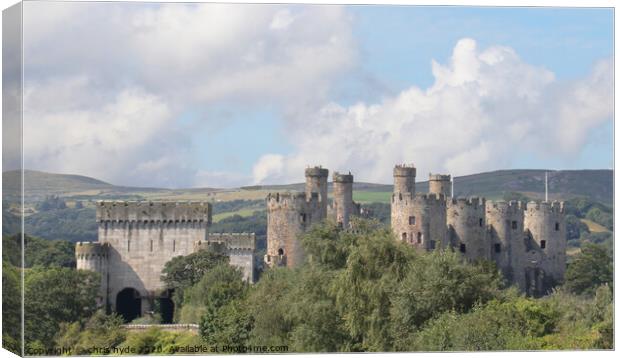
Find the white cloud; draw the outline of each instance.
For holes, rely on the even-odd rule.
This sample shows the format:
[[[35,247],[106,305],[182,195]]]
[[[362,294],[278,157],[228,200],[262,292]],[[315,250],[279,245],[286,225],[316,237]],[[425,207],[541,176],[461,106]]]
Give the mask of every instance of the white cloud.
[[[333,170],[351,170],[358,180],[390,183],[393,164],[414,161],[418,169],[418,176],[424,179],[428,172],[446,172],[458,175],[509,167],[511,162],[521,153],[528,151],[543,156],[552,154],[568,159],[580,151],[591,129],[610,119],[613,113],[612,98],[612,66],[610,61],[599,62],[588,77],[574,82],[558,82],[551,71],[524,63],[511,48],[496,46],[480,51],[473,39],[462,39],[456,44],[449,64],[443,65],[433,61],[434,84],[425,91],[414,86],[393,97],[376,104],[360,103],[347,107],[332,103],[300,121],[292,128],[291,141],[297,147],[293,154],[283,157],[268,154],[259,160],[254,167],[254,183],[290,182],[302,180],[304,165],[319,163]]]
[[[314,108],[325,101],[330,87],[340,74],[350,70],[357,56],[351,32],[351,18],[338,6],[304,6],[209,4],[74,3],[31,2],[25,4],[24,19],[25,122],[28,138],[25,148],[27,167],[34,169],[85,174],[121,184],[169,186],[202,185],[231,186],[222,172],[207,173],[195,164],[202,155],[191,148],[190,133],[184,132],[180,117],[185,110],[233,103],[236,107],[275,108],[280,111]],[[200,126],[221,126],[224,119],[205,115]]]

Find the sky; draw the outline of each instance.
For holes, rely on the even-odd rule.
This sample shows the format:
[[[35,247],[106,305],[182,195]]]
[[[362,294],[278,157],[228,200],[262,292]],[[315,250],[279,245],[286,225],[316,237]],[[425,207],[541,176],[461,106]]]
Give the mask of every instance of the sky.
[[[412,162],[418,169],[418,180],[426,180],[428,172],[461,175],[509,168],[584,169],[613,168],[613,13],[611,9],[295,5],[26,2],[24,8],[24,162],[27,169],[91,176],[118,185],[169,187],[220,187],[301,182],[306,166],[322,165],[332,171],[352,171],[356,181],[390,183],[393,165]]]

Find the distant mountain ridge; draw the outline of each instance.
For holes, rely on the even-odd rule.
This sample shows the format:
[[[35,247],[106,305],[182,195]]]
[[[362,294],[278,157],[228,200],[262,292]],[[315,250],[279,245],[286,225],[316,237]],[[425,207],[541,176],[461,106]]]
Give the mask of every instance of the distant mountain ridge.
[[[454,179],[455,196],[483,196],[496,199],[508,193],[521,193],[533,198],[544,198],[544,182],[545,172],[549,172],[549,191],[551,199],[567,199],[581,196],[610,205],[613,203],[613,170],[604,169],[598,170],[567,170],[555,171],[521,169],[517,170],[501,170],[456,177]],[[199,196],[215,192],[248,191],[261,191],[304,190],[304,183],[281,185],[251,186],[234,189],[197,188],[183,189],[175,189],[117,186],[88,176],[49,173],[25,169],[24,176],[27,200],[37,200],[48,195],[71,196],[82,196],[91,198],[126,197],[130,199],[134,196],[139,199],[139,193],[160,193],[166,197],[174,197],[175,193],[189,192]],[[20,185],[19,172],[14,171],[3,172],[3,196],[7,199],[18,197]],[[354,184],[354,191],[379,192],[392,192],[392,185],[358,182]],[[428,192],[428,181],[416,183],[416,192]]]

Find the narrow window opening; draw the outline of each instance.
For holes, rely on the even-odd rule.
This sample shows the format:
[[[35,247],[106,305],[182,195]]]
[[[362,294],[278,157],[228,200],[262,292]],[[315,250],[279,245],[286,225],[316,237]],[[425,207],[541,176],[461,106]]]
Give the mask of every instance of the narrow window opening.
[[[517,229],[517,221],[512,221],[512,225],[511,223],[512,229]]]
[[[283,256],[284,255],[284,251],[281,247],[279,250],[278,248],[278,254],[279,256]]]
[[[127,244],[127,252],[130,252],[130,242],[128,239]]]
[[[301,220],[304,224],[306,221],[306,215],[307,214],[303,213],[301,214],[300,215]]]
[[[416,224],[416,220],[415,216],[409,216],[409,225],[414,225]]]
[[[460,252],[462,253],[466,253],[466,244],[462,243],[460,245]]]
[[[559,231],[559,224],[557,221],[555,224],[555,231]]]
[[[173,240],[173,244],[172,251],[175,252],[176,246],[176,240]]]
[[[480,218],[479,221],[479,226],[482,227],[483,227],[483,218]]]
[[[494,249],[495,253],[500,253],[501,251],[501,244],[497,243],[495,244],[494,245]]]
[[[407,240],[407,233],[402,233],[402,240],[405,241]]]
[[[150,250],[152,253],[153,249],[153,240],[150,240]]]
[[[422,235],[419,231],[417,234],[417,243],[420,244],[422,243]]]
[[[430,249],[433,250],[436,248],[436,244],[435,240],[431,240],[430,243]]]
[[[545,249],[546,247],[546,240],[541,240],[540,245],[541,249]]]

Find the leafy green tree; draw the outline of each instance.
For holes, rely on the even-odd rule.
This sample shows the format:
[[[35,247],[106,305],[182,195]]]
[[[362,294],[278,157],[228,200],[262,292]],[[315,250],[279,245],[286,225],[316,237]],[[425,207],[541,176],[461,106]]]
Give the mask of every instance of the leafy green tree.
[[[199,282],[202,277],[210,270],[222,263],[228,263],[228,257],[223,253],[210,250],[201,250],[186,256],[178,256],[167,262],[162,271],[161,279],[168,289],[174,290],[173,299],[175,310],[175,316],[177,318],[184,301],[184,290],[189,288]]]
[[[244,318],[240,322],[230,321],[231,317],[226,317],[227,314],[234,313],[239,317],[233,310],[238,307],[231,306],[226,310],[221,309],[228,304],[244,297],[248,289],[248,284],[244,281],[241,270],[224,263],[217,266],[204,275],[201,281],[187,291],[182,314],[182,318],[188,321],[200,320],[200,334],[204,341],[211,344],[217,344],[232,343],[242,335],[236,333],[237,329],[236,324],[246,325]],[[202,312],[201,316],[188,317],[187,310],[198,305],[203,310],[192,309],[192,313]],[[234,336],[227,338],[225,332]]]
[[[25,248],[25,267],[41,266],[50,267],[54,266],[59,267],[76,267],[75,251],[74,244],[68,241],[62,240],[47,240],[29,236],[25,236],[24,240]]]
[[[600,245],[592,244],[586,244],[581,248],[581,252],[577,254],[569,265],[565,275],[565,280],[564,287],[571,292],[578,294],[585,294],[592,295],[600,285],[607,284],[613,287],[613,263],[612,258],[607,249]]]
[[[5,260],[2,263],[2,347],[19,355],[21,351],[21,280],[18,269]]]
[[[38,342],[44,346],[50,347],[61,323],[68,322],[83,321],[87,319],[97,310],[97,298],[99,294],[100,276],[95,272],[65,268],[46,268],[38,267],[26,271],[25,280],[25,313],[25,338],[28,345]]]
[[[484,262],[472,263],[465,262],[459,254],[448,251],[435,251],[428,254],[421,255],[410,262],[410,269],[406,277],[398,286],[393,296],[392,320],[397,349],[406,349],[411,334],[428,320],[444,312],[454,311],[458,313],[467,312],[477,304],[488,301],[498,296],[502,285],[501,276],[495,267]]]
[[[342,318],[344,327],[350,338],[351,345],[346,349],[356,351],[384,351],[389,350],[392,344],[390,325],[390,311],[393,294],[407,274],[409,262],[416,259],[413,248],[396,240],[390,230],[374,222],[362,220],[354,220],[354,225],[356,232],[342,232],[340,236],[344,245],[348,244],[347,249],[348,254],[343,268],[337,272],[333,285],[337,313]]]
[[[78,321],[71,323],[61,323],[59,331],[56,340],[56,346],[61,347],[72,347],[72,354],[81,355],[92,354],[91,350],[95,347],[108,348],[113,348],[117,346],[126,339],[127,332],[121,326],[123,323],[123,318],[115,314],[107,315],[102,310],[98,310],[87,322],[83,323]]]

